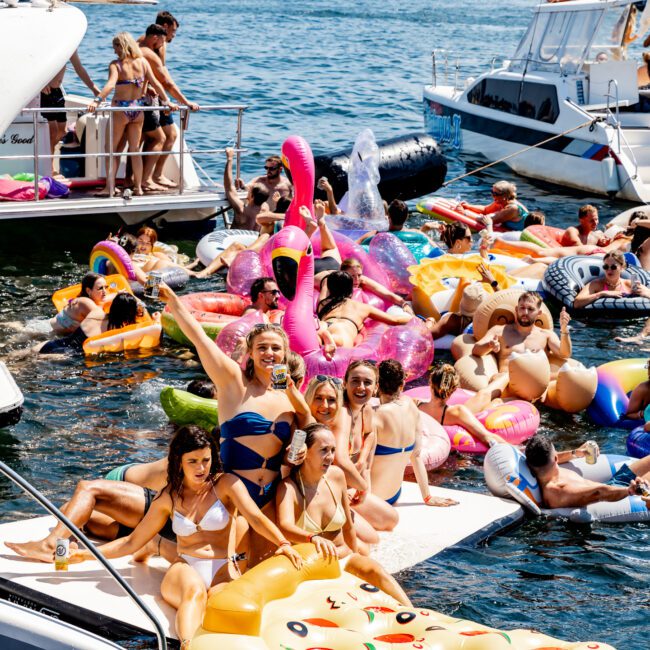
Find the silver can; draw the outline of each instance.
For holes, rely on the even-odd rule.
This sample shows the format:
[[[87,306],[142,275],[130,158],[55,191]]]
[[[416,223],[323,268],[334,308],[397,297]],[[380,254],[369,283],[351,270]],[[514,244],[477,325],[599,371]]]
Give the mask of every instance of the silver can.
[[[589,440],[586,444],[587,445],[586,450],[585,459],[586,463],[592,465],[596,463],[599,456],[599,447],[597,443],[593,440]]]
[[[159,296],[159,287],[163,280],[163,276],[161,271],[152,271],[147,274],[146,282],[144,288],[144,297],[151,299],[157,299]]]
[[[287,456],[287,460],[292,463],[296,462],[298,455],[302,448],[305,442],[307,435],[305,431],[297,428],[294,432]]]
[[[273,367],[271,376],[272,386],[275,390],[276,389],[286,390],[288,382],[288,368],[286,364],[275,364]]]
[[[56,541],[54,564],[55,563],[55,571],[67,571],[69,566],[69,538],[59,538]]]

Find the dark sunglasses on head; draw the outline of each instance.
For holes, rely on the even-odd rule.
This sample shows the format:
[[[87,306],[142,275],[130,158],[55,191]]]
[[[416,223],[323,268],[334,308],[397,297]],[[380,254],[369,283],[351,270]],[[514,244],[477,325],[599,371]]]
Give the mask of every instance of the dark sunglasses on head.
[[[608,270],[614,270],[618,269],[618,265],[616,264],[608,265],[610,264],[603,264],[603,270],[607,271]]]
[[[342,386],[342,381],[339,377],[331,376],[320,374],[319,374],[315,377],[317,381],[322,382],[331,381],[334,385],[338,386]]]

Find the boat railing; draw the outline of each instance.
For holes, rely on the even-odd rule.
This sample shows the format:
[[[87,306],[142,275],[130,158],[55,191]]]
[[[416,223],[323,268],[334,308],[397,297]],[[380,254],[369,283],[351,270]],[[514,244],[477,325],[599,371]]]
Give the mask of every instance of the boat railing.
[[[438,58],[442,59],[440,62],[444,67],[444,79],[445,85],[449,85],[449,51],[442,49],[437,50],[432,50],[432,85],[433,87],[437,86],[438,64]],[[460,60],[457,56],[454,64],[454,89],[458,90],[458,84],[460,68]]]
[[[114,114],[133,110],[129,107],[101,105],[94,110],[98,115],[108,114],[108,152],[75,153],[73,158],[84,159],[107,159],[105,169],[111,169],[115,158],[138,156],[161,156],[161,151],[132,151],[115,152],[113,146]],[[34,201],[39,201],[39,165],[41,160],[57,158],[59,154],[43,153],[39,152],[39,143],[38,114],[61,112],[61,108],[24,108],[21,113],[31,114],[34,131],[32,154],[12,155],[0,155],[0,160],[33,160],[34,186]],[[171,151],[170,155],[178,157],[179,183],[175,191],[166,194],[184,194],[184,173],[185,155],[195,156],[225,153],[225,149],[194,149],[186,145],[184,136],[192,110],[189,106],[181,105],[177,107],[180,114],[179,145],[178,151]],[[238,112],[234,137],[232,138],[233,148],[236,154],[236,177],[240,177],[241,153],[246,150],[241,148],[243,120],[243,114],[248,106],[236,104],[225,104],[221,105],[201,105],[200,111]],[[108,196],[113,196],[115,187],[113,174],[106,174]],[[137,107],[141,111],[154,111],[167,110],[168,106],[145,106]],[[79,107],[65,109],[67,113],[81,111]]]
[[[616,130],[617,146],[616,152],[619,156],[622,152],[621,144],[624,144],[628,151],[629,155],[635,166],[634,178],[638,177],[638,163],[633,151],[624,135],[621,127],[620,116],[619,87],[616,79],[609,79],[608,82],[606,98],[606,118],[607,124],[611,126]],[[612,103],[614,111],[612,111]],[[614,92],[612,94],[612,87]]]
[[[158,619],[132,588],[99,551],[83,532],[45,496],[23,477],[0,460],[0,472],[40,504],[82,542],[89,551],[102,565],[142,612],[151,622],[157,639],[159,650],[167,650],[167,642],[164,630]]]

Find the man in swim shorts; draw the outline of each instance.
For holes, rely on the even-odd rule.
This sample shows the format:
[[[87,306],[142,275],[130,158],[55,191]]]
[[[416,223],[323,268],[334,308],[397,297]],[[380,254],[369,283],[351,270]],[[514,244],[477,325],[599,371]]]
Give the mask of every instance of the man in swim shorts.
[[[597,208],[591,205],[585,205],[580,207],[578,213],[579,223],[578,227],[572,226],[566,229],[563,235],[561,242],[561,246],[573,246],[588,245],[605,246],[612,242],[601,230],[598,230],[599,216]]]
[[[472,354],[476,356],[483,356],[489,353],[496,353],[500,373],[508,370],[508,360],[512,352],[521,353],[525,351],[535,352],[541,350],[552,353],[564,359],[571,357],[572,345],[568,327],[571,318],[564,307],[560,314],[560,338],[556,335],[554,331],[541,328],[534,324],[541,314],[542,299],[537,292],[523,292],[519,298],[515,311],[515,321],[509,324],[493,326],[473,347]]]
[[[589,480],[570,470],[558,466],[563,463],[586,455],[586,443],[577,449],[569,451],[557,452],[549,438],[542,434],[537,434],[527,442],[525,450],[527,464],[538,480],[545,506],[549,508],[563,508],[580,507],[601,501],[615,502],[637,493],[637,487],[646,486],[650,476],[650,456],[623,465],[608,483],[604,484]],[[650,498],[644,497],[646,504],[650,509]]]

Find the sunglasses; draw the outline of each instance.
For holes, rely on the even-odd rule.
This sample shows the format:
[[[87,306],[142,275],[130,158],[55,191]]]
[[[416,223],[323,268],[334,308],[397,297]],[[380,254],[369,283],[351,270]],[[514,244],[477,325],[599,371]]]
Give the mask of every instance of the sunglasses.
[[[279,289],[276,289],[272,290],[265,290],[260,293],[268,293],[279,296],[281,293]]]
[[[275,171],[281,168],[278,166],[266,166],[263,168],[267,171]]]
[[[607,271],[608,270],[615,270],[619,268],[618,265],[614,264],[610,265],[608,264],[603,264],[603,270]]]
[[[328,381],[332,383],[336,386],[342,386],[342,380],[338,377],[320,374],[315,376],[317,381],[322,383]]]

